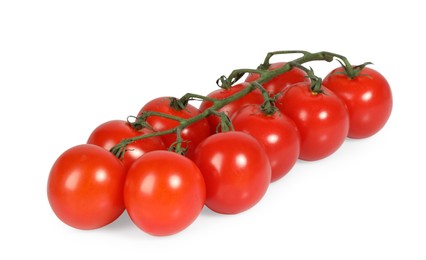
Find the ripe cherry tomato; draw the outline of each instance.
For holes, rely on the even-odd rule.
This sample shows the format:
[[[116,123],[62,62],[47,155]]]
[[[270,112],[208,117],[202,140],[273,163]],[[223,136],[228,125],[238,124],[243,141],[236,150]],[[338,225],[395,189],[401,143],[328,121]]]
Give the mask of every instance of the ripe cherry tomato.
[[[271,165],[271,182],[279,179],[289,172],[296,162],[298,158],[300,149],[300,138],[298,130],[294,122],[289,117],[278,111],[270,115],[263,112],[260,105],[249,105],[237,111],[232,118],[232,123],[236,131],[242,131],[247,133],[254,137],[264,148]]]
[[[152,131],[146,128],[144,128],[139,131],[135,130],[128,122],[121,120],[113,120],[102,124],[93,131],[89,137],[87,143],[97,145],[102,147],[109,151],[114,146],[124,139],[130,138],[145,134],[152,133]],[[157,136],[158,137],[153,137],[139,140],[128,145],[122,161],[126,169],[127,170],[134,161],[146,152],[156,150],[167,150],[161,138]]]
[[[268,81],[262,84],[262,85],[272,96],[281,92],[287,87],[293,84],[301,82],[310,82],[310,80],[307,76],[306,72],[299,68],[292,68],[291,70],[275,77]],[[286,62],[279,62],[270,64],[268,70],[274,70],[280,68],[286,64]],[[247,82],[251,82],[257,80],[260,74],[250,73],[245,80]]]
[[[196,108],[189,104],[183,109],[176,109],[171,106],[171,97],[161,97],[153,100],[144,105],[138,114],[139,117],[144,111],[153,111],[162,113],[185,119],[193,117],[199,114],[201,112]],[[187,148],[186,156],[191,157],[196,146],[203,140],[210,135],[210,127],[207,119],[203,119],[190,125],[181,131],[182,140],[187,141],[182,143],[182,147]],[[178,126],[179,122],[178,121],[158,116],[151,116],[147,118],[147,123],[156,131],[163,131]],[[161,135],[161,137],[167,147],[169,147],[176,142],[176,134]]]
[[[254,206],[265,195],[271,179],[271,168],[266,154],[262,147],[255,138],[245,133],[236,131],[234,132],[225,132],[212,135],[199,144],[196,150],[194,161],[198,166],[203,174],[206,185],[207,196],[206,197],[206,206],[219,213],[230,214],[234,214],[242,212]]]
[[[204,180],[197,166],[189,159],[176,153],[168,151],[154,151],[145,154],[133,163],[128,172],[124,190],[124,197],[126,208],[132,221],[141,229],[150,234],[159,236],[170,235],[178,232],[184,229],[192,223],[200,213],[204,205],[206,193]]]
[[[313,92],[310,87],[310,83],[305,82],[293,85],[287,88],[277,100],[277,107],[294,121],[300,133],[301,139],[301,146],[299,158],[310,161],[322,159],[334,153],[343,143],[348,133],[349,121],[348,113],[344,102],[331,91],[323,86],[322,89],[324,93]]]
[[[386,123],[391,113],[393,103],[391,89],[385,78],[378,72],[370,68],[365,67],[360,72],[358,76],[351,78],[345,74],[342,66],[334,70],[327,75],[323,82],[324,86],[331,90],[346,103],[349,114],[349,130],[348,137],[355,138],[365,138],[373,135],[379,131]]]
[[[89,144],[83,144],[69,149],[62,154],[55,162],[52,168],[48,179],[47,192],[49,202],[52,209],[59,219],[70,226],[79,229],[95,229],[106,225],[110,223],[120,216],[124,210],[123,189],[125,178],[125,170],[122,164],[113,154],[101,147]]]
[[[225,112],[229,118],[239,109],[244,106],[251,104],[262,104],[264,101],[263,95],[261,94],[260,90],[256,89],[243,97],[220,108],[217,112]],[[240,91],[246,87],[249,83],[242,83],[231,87],[228,89],[219,89],[212,92],[207,95],[207,97],[218,99],[223,99],[232,95]],[[220,125],[221,120],[218,116],[212,115],[207,117],[211,130],[212,134],[216,133]],[[204,111],[213,105],[213,103],[209,101],[204,100],[200,105],[200,110]]]

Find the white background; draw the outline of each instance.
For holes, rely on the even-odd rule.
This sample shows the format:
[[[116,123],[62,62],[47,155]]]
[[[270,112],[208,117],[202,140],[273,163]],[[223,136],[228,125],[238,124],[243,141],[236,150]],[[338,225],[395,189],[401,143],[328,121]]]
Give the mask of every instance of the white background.
[[[1,259],[148,259],[285,259],[426,259],[426,231],[425,102],[424,35],[422,27],[426,21],[419,1],[282,1],[108,1],[15,1],[0,1],[0,106],[1,130],[0,215]],[[347,140],[337,152],[326,159],[315,162],[299,162],[286,177],[271,185],[263,200],[249,211],[233,216],[219,215],[205,209],[191,227],[176,235],[168,237],[153,237],[139,230],[125,214],[109,226],[93,231],[82,231],[71,228],[59,221],[49,207],[46,194],[46,185],[50,167],[61,153],[72,146],[84,143],[95,126],[112,119],[124,119],[129,115],[135,115],[144,103],[158,96],[180,96],[187,92],[206,94],[215,89],[215,79],[238,68],[255,68],[270,50],[301,49],[314,52],[325,50],[345,55],[355,64],[368,61],[390,81],[394,97],[394,109],[388,124],[376,136],[363,140]],[[310,63],[320,77],[339,63]]]

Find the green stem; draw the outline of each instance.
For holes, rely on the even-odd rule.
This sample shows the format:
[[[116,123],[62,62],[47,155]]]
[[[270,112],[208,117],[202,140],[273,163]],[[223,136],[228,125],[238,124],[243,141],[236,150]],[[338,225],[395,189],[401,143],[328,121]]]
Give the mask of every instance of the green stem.
[[[216,130],[217,131],[219,127],[221,128],[221,132],[226,132],[235,130],[234,129],[234,128],[231,121],[227,115],[226,116],[225,112],[220,112],[213,110],[211,110],[211,113],[220,118],[220,123]]]
[[[302,70],[307,74],[307,79],[308,77],[311,81],[310,90],[315,94],[324,94],[324,92],[322,88],[322,79],[314,74],[314,72],[312,68],[309,69],[300,64],[292,63],[290,64]]]
[[[221,83],[224,85],[220,86],[218,86],[227,89],[229,88],[235,83],[243,76],[247,73],[251,73],[255,74],[264,75],[262,74],[266,72],[264,70],[252,69],[239,69],[232,71],[230,75],[227,77],[223,76],[219,79],[223,78],[226,80]]]
[[[328,53],[331,55],[332,55],[340,60],[341,61],[339,61],[344,68],[346,73],[351,79],[357,76],[358,74],[349,61],[346,57],[338,54],[332,53]]]
[[[275,102],[276,96],[272,97],[271,96],[269,92],[261,85],[255,81],[253,83],[256,88],[259,89],[263,96],[264,100],[263,104],[261,106],[261,111],[267,115],[273,115],[276,111],[277,113],[278,109],[275,105]]]
[[[149,124],[146,120],[146,118],[142,116],[138,117],[132,116],[128,116],[127,119],[128,124],[129,124],[136,130],[140,130],[144,128],[146,128],[152,131],[154,131],[154,130]],[[128,119],[132,118],[136,120],[133,122],[132,122]]]
[[[183,128],[181,127],[177,127],[176,130],[176,141],[169,147],[169,151],[173,151],[179,154],[184,155],[187,149],[183,148],[182,145],[183,140],[181,136],[181,132]]]
[[[164,131],[159,132],[155,132],[147,134],[143,134],[135,137],[124,139],[119,143],[110,149],[110,150],[114,155],[120,159],[122,159],[126,150],[127,145],[128,145],[139,140],[140,140],[157,136],[176,133],[175,132],[177,131],[177,126],[176,128],[172,128]]]
[[[274,55],[287,54],[301,54],[306,55],[310,54],[309,52],[300,50],[290,50],[286,51],[281,51],[269,52],[266,56],[263,63],[257,69],[266,70],[269,68],[270,64],[270,60]]]
[[[176,105],[179,109],[183,109],[182,104],[186,105],[189,100],[196,98],[209,101],[213,103],[212,106],[197,115],[187,119],[183,119],[173,116],[161,113],[148,111],[143,115],[145,118],[151,116],[160,116],[180,122],[176,127],[166,130],[138,136],[122,140],[122,141],[111,149],[111,152],[120,158],[124,155],[125,149],[127,145],[135,141],[156,136],[160,136],[168,134],[176,133],[188,126],[205,118],[210,115],[215,114],[222,107],[243,97],[255,89],[260,85],[272,79],[273,78],[290,70],[294,67],[294,64],[301,64],[312,61],[322,60],[330,62],[335,58],[341,59],[346,65],[351,65],[344,56],[329,52],[321,51],[323,52],[312,53],[304,51],[279,51],[268,53],[263,64],[268,64],[271,57],[278,54],[300,53],[304,55],[289,62],[285,65],[275,70],[259,69],[240,69],[232,71],[229,77],[221,77],[221,83],[227,85],[224,87],[229,87],[236,82],[246,73],[257,73],[261,76],[257,80],[250,83],[245,88],[234,94],[223,99],[213,99],[201,95],[189,93],[185,94],[178,102],[171,101],[171,105]],[[266,92],[260,88],[263,94]],[[176,140],[181,143],[183,140]]]
[[[197,94],[191,93],[187,93],[179,99],[182,103],[186,104],[191,100],[196,100],[196,99],[200,100],[204,100],[208,101],[213,102],[217,101],[219,99],[212,98],[205,96]]]
[[[144,111],[140,117],[144,120],[149,117],[152,116],[157,116],[169,119],[180,122],[181,123],[185,121],[185,119],[175,116],[168,114],[163,113],[154,111]]]
[[[281,51],[277,52],[270,52],[265,59],[265,62],[269,64],[269,59],[274,55],[278,54],[297,53],[301,53],[304,55],[287,63],[283,66],[277,69],[273,70],[267,70],[262,73],[260,77],[257,81],[260,84],[264,83],[275,77],[284,73],[291,70],[294,64],[301,64],[313,61],[322,60],[329,62],[331,62],[336,56],[337,58],[336,54],[329,52],[324,52],[326,51],[316,53],[312,53],[304,51]],[[344,56],[338,55],[342,58]]]
[[[185,108],[187,104],[188,103],[183,103],[181,100],[174,97],[171,97],[170,100],[170,107],[177,111],[179,111]]]
[[[173,128],[164,131],[160,131],[148,134],[145,134],[138,136],[122,140],[120,143],[113,147],[110,150],[116,157],[121,158],[124,156],[125,149],[127,145],[136,141],[147,138],[175,133],[180,129],[184,129],[186,127],[203,119],[212,114],[216,113],[217,110],[226,105],[241,98],[246,95],[252,91],[256,88],[251,82],[247,87],[236,93],[224,99],[219,100],[215,99],[212,106],[195,116],[187,119],[182,119],[174,116],[168,115],[162,113],[150,111],[145,112],[143,116],[163,116],[166,118],[179,121],[179,125]],[[189,92],[186,97],[190,98],[192,97]]]

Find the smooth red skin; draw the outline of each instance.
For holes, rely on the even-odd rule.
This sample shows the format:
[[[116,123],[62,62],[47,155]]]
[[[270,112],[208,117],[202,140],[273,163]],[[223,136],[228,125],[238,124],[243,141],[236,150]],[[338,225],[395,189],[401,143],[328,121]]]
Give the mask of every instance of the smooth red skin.
[[[176,153],[168,151],[153,151],[144,155],[135,162],[131,167],[128,172],[124,190],[124,199],[127,210],[132,221],[142,230],[152,235],[161,236],[171,235],[180,232],[191,224],[197,217],[200,213],[204,205],[206,193],[205,185],[202,174],[196,165],[189,159]]]
[[[381,130],[388,120],[392,111],[393,102],[391,89],[386,79],[378,72],[370,68],[365,67],[358,76],[352,79],[343,74],[337,74],[345,71],[341,66],[329,73],[323,81],[323,85],[331,90],[344,101],[348,109],[349,115],[349,130],[348,137],[353,138],[366,138],[371,136]]]
[[[287,72],[277,76],[266,82],[261,85],[272,95],[277,94],[281,92],[287,87],[294,84],[301,82],[310,82],[310,79],[306,77],[308,75],[301,69],[297,68],[293,68]],[[268,70],[274,70],[280,68],[286,64],[286,62],[279,62],[270,64]],[[251,82],[257,80],[260,74],[250,73],[245,80],[247,82]]]
[[[263,147],[268,157],[271,167],[271,183],[281,178],[291,170],[298,158],[300,150],[300,137],[299,132],[294,122],[289,117],[278,111],[271,115],[265,114],[261,109],[260,105],[249,105],[236,112],[232,118],[232,122],[235,130],[245,132],[254,137]]]
[[[234,113],[241,108],[247,105],[254,104],[261,104],[264,102],[264,98],[260,91],[256,89],[243,97],[235,101],[228,104],[217,110],[219,112],[225,112],[230,119]],[[233,86],[228,89],[219,89],[212,92],[207,95],[207,97],[218,99],[223,99],[228,97],[240,91],[246,87],[249,83],[243,83]],[[211,130],[211,134],[215,133],[219,130],[220,132],[219,126],[221,121],[218,116],[213,115],[207,117]],[[200,105],[200,111],[204,111],[213,105],[213,103],[209,101],[204,100]]]
[[[52,209],[59,219],[68,225],[75,228],[86,230],[99,228],[112,222],[120,216],[124,210],[123,189],[126,174],[123,165],[113,154],[98,146],[90,144],[83,144],[69,149],[62,154],[55,162],[50,172],[47,187],[47,193],[49,202]]]
[[[128,122],[121,120],[112,120],[102,124],[95,128],[89,137],[87,143],[97,145],[102,147],[109,151],[114,146],[124,139],[131,138],[142,135],[154,132],[144,127],[141,131],[134,130]],[[161,138],[157,136],[138,140],[126,146],[126,151],[122,160],[126,170],[128,169],[135,160],[147,152],[157,150],[167,150]]]
[[[255,138],[245,133],[234,131],[214,134],[206,139],[197,147],[195,155],[194,161],[200,169],[204,177],[207,192],[206,199],[206,206],[216,212],[224,214],[236,214],[249,209],[259,202],[266,192],[271,179],[271,168],[267,156],[262,147]]]
[[[181,143],[183,147],[188,149],[186,154],[188,157],[192,157],[195,147],[203,140],[210,135],[210,127],[207,119],[203,119],[190,125],[182,130],[181,136],[184,141],[189,141]],[[175,110],[170,105],[170,97],[161,97],[152,100],[143,106],[138,115],[139,116],[145,111],[154,111],[175,116],[183,119],[187,119],[197,115],[201,112],[196,108],[189,104],[183,110]],[[151,116],[147,118],[148,124],[156,131],[163,131],[178,126],[179,122],[174,120],[156,116]],[[166,135],[162,135],[161,137],[166,147],[169,147],[176,142],[177,134],[168,134]]]
[[[343,143],[347,135],[349,126],[349,116],[344,102],[331,91],[325,87],[323,87],[324,94],[316,94],[311,91],[309,83],[298,83],[286,89],[276,102],[277,107],[294,121],[299,131],[301,139],[301,145],[299,159],[310,161],[319,160],[324,158],[335,152]]]

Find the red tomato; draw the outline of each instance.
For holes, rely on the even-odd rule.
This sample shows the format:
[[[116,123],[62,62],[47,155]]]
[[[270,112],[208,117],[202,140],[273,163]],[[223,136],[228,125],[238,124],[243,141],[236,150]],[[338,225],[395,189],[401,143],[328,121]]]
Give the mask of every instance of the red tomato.
[[[189,104],[183,109],[177,110],[170,105],[171,99],[170,97],[161,97],[153,100],[144,105],[138,114],[139,117],[144,111],[154,111],[178,117],[183,119],[187,119],[197,115],[201,112],[196,108]],[[181,136],[183,140],[189,142],[183,142],[182,147],[187,148],[186,156],[191,157],[196,146],[210,134],[210,128],[207,119],[203,119],[190,125],[181,131]],[[147,118],[148,124],[156,131],[163,131],[178,126],[179,122],[178,121],[158,116],[151,116]],[[176,140],[176,134],[161,135],[161,137],[167,147],[171,146]]]
[[[370,68],[365,67],[361,70],[359,75],[353,78],[348,77],[346,74],[342,74],[345,70],[341,67],[334,70],[327,75],[323,82],[324,85],[331,90],[345,102],[349,113],[349,130],[348,137],[355,138],[365,138],[373,135],[379,131],[386,123],[391,113],[393,103],[391,89],[387,81],[380,73]]]
[[[268,81],[262,84],[262,85],[272,96],[281,92],[287,87],[293,84],[301,82],[310,82],[310,80],[307,76],[306,72],[299,68],[292,68],[291,70],[275,77]],[[279,62],[270,64],[268,70],[274,70],[280,68],[286,64],[286,62]],[[245,80],[246,82],[250,82],[254,81],[258,79],[260,75],[251,72]]]
[[[161,236],[174,234],[184,229],[192,223],[200,213],[204,205],[206,193],[204,180],[197,166],[189,159],[176,153],[168,151],[154,151],[145,154],[133,163],[128,172],[124,190],[124,197],[126,208],[132,221],[141,229],[150,234]]]
[[[102,147],[109,151],[114,146],[124,139],[130,138],[145,134],[152,133],[152,131],[146,128],[139,131],[135,130],[128,122],[121,120],[113,120],[102,124],[93,131],[89,137],[87,143],[97,145]],[[159,150],[166,150],[163,141],[160,137],[152,137],[150,138],[142,139],[127,145],[123,160],[122,161],[127,170],[135,160],[148,151]]]
[[[217,112],[225,112],[230,119],[233,114],[239,109],[244,106],[251,104],[261,104],[264,102],[264,98],[260,91],[261,90],[256,89],[243,97],[220,108]],[[228,89],[219,89],[212,92],[207,95],[207,97],[218,99],[223,99],[228,97],[240,91],[246,87],[249,83],[242,83],[231,87]],[[213,115],[207,117],[211,130],[212,134],[216,133],[220,124],[220,117]],[[200,110],[204,111],[213,105],[213,103],[209,101],[204,100],[200,105]]]
[[[343,143],[348,133],[349,121],[348,113],[344,102],[331,91],[325,87],[322,87],[324,93],[316,93],[310,90],[310,83],[298,83],[287,88],[277,100],[277,107],[294,121],[300,133],[301,139],[301,146],[299,158],[310,161],[322,159],[334,153]]]
[[[206,185],[206,206],[219,213],[230,214],[234,214],[242,212],[254,206],[265,195],[271,179],[271,168],[266,153],[254,137],[242,132],[234,132],[226,132],[214,134],[206,139],[197,147],[194,160],[203,174]]]
[[[47,192],[49,202],[52,209],[59,219],[70,226],[79,229],[95,229],[106,225],[110,223],[120,216],[124,210],[123,189],[125,178],[125,170],[122,164],[113,154],[102,148],[91,144],[84,144],[71,148],[66,151],[57,159],[52,168],[48,179]]]
[[[271,115],[265,114],[262,110],[260,105],[249,105],[236,112],[232,118],[232,122],[235,130],[246,132],[255,138],[263,147],[268,157],[271,167],[271,181],[275,181],[279,179],[289,172],[296,162],[298,158],[300,149],[300,138],[298,130],[294,122],[289,117],[278,111]]]

